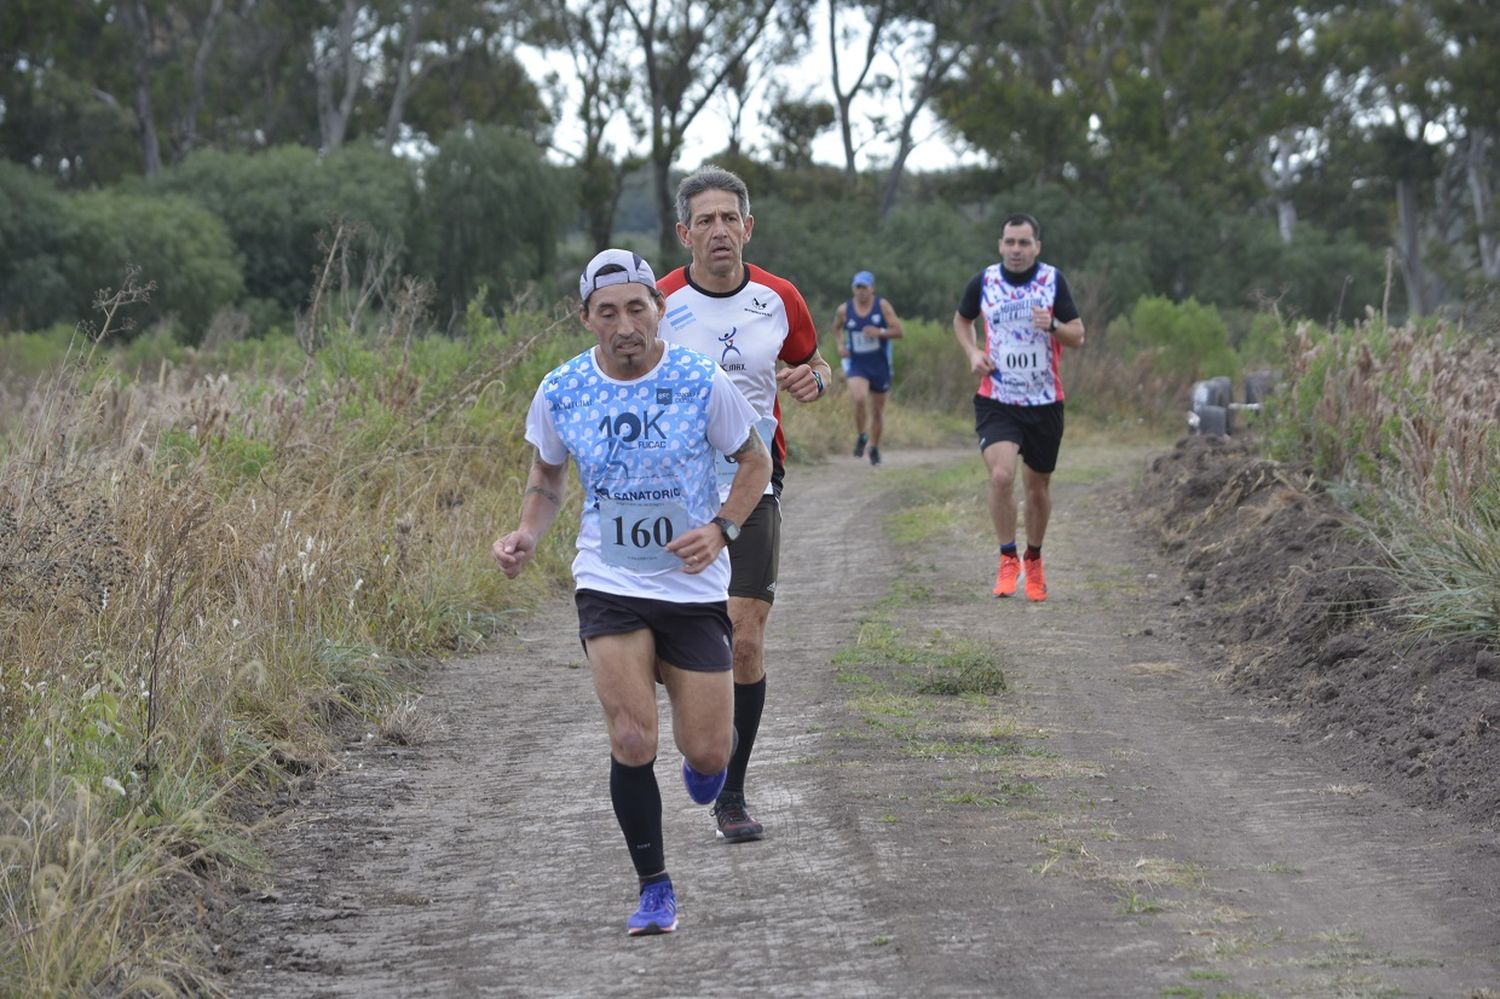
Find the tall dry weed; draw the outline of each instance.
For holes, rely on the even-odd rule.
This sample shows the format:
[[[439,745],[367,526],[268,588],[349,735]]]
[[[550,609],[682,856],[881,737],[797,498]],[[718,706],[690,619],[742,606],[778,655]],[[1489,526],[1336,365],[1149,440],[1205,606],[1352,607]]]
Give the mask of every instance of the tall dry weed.
[[[1375,320],[1329,334],[1306,324],[1298,327],[1288,369],[1291,391],[1277,405],[1274,436],[1281,456],[1310,461],[1321,476],[1353,485],[1374,539],[1387,554],[1387,569],[1401,586],[1393,609],[1416,636],[1443,639],[1478,636],[1500,646],[1500,405],[1500,351],[1495,340],[1442,326],[1387,328]]]
[[[298,379],[271,381],[214,368],[204,357],[133,380],[99,365],[94,338],[81,338],[77,357],[16,405],[25,418],[0,422],[21,429],[0,443],[0,735],[9,749],[0,766],[5,823],[0,876],[0,993],[58,994],[212,988],[192,934],[174,922],[169,899],[188,895],[191,880],[245,869],[250,834],[232,820],[232,798],[327,763],[335,725],[351,718],[380,731],[418,732],[400,664],[473,645],[528,594],[502,585],[488,558],[489,542],[513,514],[530,455],[519,433],[542,345],[574,326],[531,317],[512,328],[480,323],[469,344],[421,335],[422,290],[407,285],[368,337],[323,316]],[[566,532],[556,532],[544,556],[543,581],[566,574]],[[79,858],[123,858],[128,864],[83,863]]]

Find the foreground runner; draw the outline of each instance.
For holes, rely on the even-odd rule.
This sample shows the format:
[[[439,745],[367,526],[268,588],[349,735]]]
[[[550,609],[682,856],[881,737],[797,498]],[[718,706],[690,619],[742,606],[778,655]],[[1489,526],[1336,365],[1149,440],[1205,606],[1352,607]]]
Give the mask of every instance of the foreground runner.
[[[722,793],[713,807],[719,837],[731,842],[760,839],[764,829],[747,812],[744,791],[746,768],[754,745],[765,701],[764,635],[777,584],[781,518],[779,500],[784,470],[785,440],[780,424],[778,389],[807,404],[823,396],[832,373],[818,351],[816,327],[801,295],[792,284],[742,260],[743,247],[750,239],[754,225],[746,186],[738,175],[707,165],[682,180],[676,194],[678,240],[691,251],[691,263],[666,275],[661,282],[667,301],[661,336],[715,357],[755,409],[762,437],[772,449],[773,478],[733,549],[728,607],[733,624],[735,724],[739,739]],[[788,365],[778,371],[778,359]]]
[[[562,502],[566,461],[573,456],[585,497],[573,565],[579,628],[608,728],[611,750],[610,796],[640,882],[640,905],[626,925],[631,935],[673,932],[677,926],[675,894],[665,866],[660,793],[654,771],[658,740],[656,682],[664,684],[672,705],[675,741],[684,758],[682,776],[692,800],[707,805],[722,788],[733,743],[732,651],[726,601],[730,570],[727,548],[770,480],[771,461],[754,428],[755,412],[712,358],[660,341],[657,330],[663,302],[648,262],[626,250],[605,250],[591,260],[580,279],[581,321],[596,336],[598,345],[559,366],[542,379],[528,412],[526,438],[537,449],[523,497],[519,527],[495,541],[493,552],[506,576],[514,579],[528,563]],[[722,505],[716,488],[715,461],[720,452],[733,456],[734,476]]]
[[[1063,347],[1082,347],[1084,327],[1064,277],[1054,266],[1038,261],[1041,246],[1039,224],[1031,215],[1017,214],[1005,219],[999,244],[1002,259],[975,276],[968,285],[952,321],[956,337],[981,381],[974,401],[979,444],[990,475],[989,506],[1001,553],[993,593],[1001,598],[1014,595],[1022,568],[1016,545],[1017,507],[1013,492],[1017,455],[1023,459],[1026,506],[1025,588],[1028,599],[1041,602],[1048,596],[1040,552],[1050,514],[1050,477],[1055,468],[1064,428],[1063,390],[1058,367]],[[976,345],[974,320],[982,314],[987,332],[984,350]]]
[[[855,458],[864,456],[867,446],[871,465],[877,467],[881,464],[880,446],[883,432],[883,411],[893,380],[893,341],[903,336],[902,324],[889,300],[877,296],[874,291],[875,278],[870,271],[859,271],[852,280],[852,297],[838,307],[833,325],[839,336],[839,351],[844,363],[844,371],[853,403],[857,436],[853,451]]]

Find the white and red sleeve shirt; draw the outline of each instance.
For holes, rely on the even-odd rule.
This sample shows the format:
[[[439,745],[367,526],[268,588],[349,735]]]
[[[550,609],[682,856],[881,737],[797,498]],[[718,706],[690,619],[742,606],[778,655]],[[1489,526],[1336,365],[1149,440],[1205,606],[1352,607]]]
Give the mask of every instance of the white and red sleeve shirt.
[[[748,401],[761,421],[775,420],[774,443],[768,442],[778,473],[785,458],[785,438],[781,426],[776,372],[778,359],[792,366],[810,361],[818,349],[817,327],[802,296],[790,282],[748,263],[744,281],[737,290],[721,293],[709,292],[692,282],[686,267],[675,269],[657,282],[667,302],[658,333],[663,339],[686,346],[716,359]]]

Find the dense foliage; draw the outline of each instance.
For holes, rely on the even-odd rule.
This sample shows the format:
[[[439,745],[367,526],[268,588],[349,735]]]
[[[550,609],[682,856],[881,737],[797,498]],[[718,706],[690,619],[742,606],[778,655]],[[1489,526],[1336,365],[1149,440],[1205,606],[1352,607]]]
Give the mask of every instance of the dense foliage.
[[[181,0],[73,5],[14,0],[0,11],[0,329],[34,329],[78,318],[79,286],[136,263],[187,341],[201,339],[204,303],[226,292],[259,331],[291,323],[323,258],[318,236],[345,226],[343,267],[425,277],[455,316],[481,287],[492,312],[533,284],[547,300],[566,291],[568,268],[590,248],[621,240],[673,257],[671,182],[696,134],[713,118],[730,132],[722,157],[748,177],[763,214],[758,253],[826,306],[842,294],[847,271],[876,268],[912,314],[945,321],[955,286],[992,256],[996,218],[1022,208],[1044,219],[1046,254],[1088,287],[1089,321],[1098,330],[1148,295],[1218,306],[1235,339],[1263,306],[1322,322],[1352,321],[1371,303],[1390,315],[1479,314],[1500,299],[1496,85],[1500,16],[1491,5],[1449,0],[1355,5],[1329,0],[1285,4],[1068,0],[984,5],[792,0],[669,0],[646,9],[594,0],[539,5],[513,0],[344,0],[322,3]],[[237,281],[196,218],[188,245],[152,254],[129,232],[144,202],[107,201],[68,211],[82,191],[117,189],[134,197],[188,196],[213,214],[230,234]],[[944,173],[914,173],[907,164],[922,142],[945,142],[970,165]],[[821,132],[837,131],[845,162],[822,167],[811,156]],[[835,70],[820,80],[797,60],[826,45]],[[197,273],[165,273],[200,250],[214,259]],[[548,61],[533,79],[517,55],[527,48]],[[565,112],[583,133],[553,134]]]

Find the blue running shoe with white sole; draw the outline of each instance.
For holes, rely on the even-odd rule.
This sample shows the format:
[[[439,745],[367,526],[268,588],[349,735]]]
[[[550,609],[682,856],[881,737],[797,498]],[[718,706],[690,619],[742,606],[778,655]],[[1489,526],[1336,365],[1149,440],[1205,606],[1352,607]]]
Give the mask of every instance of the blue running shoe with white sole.
[[[684,760],[682,767],[683,780],[690,797],[696,804],[705,805],[715,801],[724,785],[727,777],[727,766],[716,773],[711,775],[701,774],[695,770]]]
[[[669,879],[644,886],[641,890],[639,908],[628,918],[627,931],[630,936],[664,934],[674,932],[678,925],[676,913],[677,907],[674,890]]]

